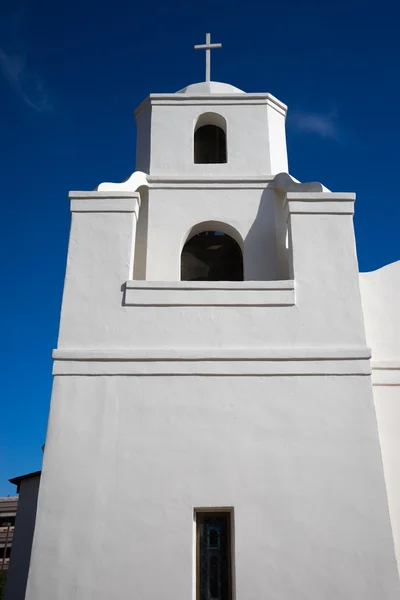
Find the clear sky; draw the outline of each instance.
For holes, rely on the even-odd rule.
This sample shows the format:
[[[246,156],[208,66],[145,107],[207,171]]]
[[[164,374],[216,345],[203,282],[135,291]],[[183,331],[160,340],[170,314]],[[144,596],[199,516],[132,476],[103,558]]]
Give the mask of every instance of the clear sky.
[[[56,345],[70,220],[68,190],[91,190],[103,181],[122,181],[134,170],[135,139],[134,108],[151,92],[174,92],[187,85],[204,79],[204,52],[194,51],[192,45],[203,43],[208,30],[215,42],[223,42],[223,48],[212,52],[212,80],[228,82],[248,92],[270,92],[288,105],[287,132],[290,173],[302,181],[318,180],[334,191],[355,191],[357,195],[355,222],[360,270],[367,271],[400,259],[398,180],[400,113],[398,106],[400,87],[400,9],[397,2],[357,0],[268,2],[264,0],[174,0],[134,1],[72,0],[65,2],[42,0],[2,0],[0,11],[0,176],[2,203],[1,227],[2,287],[0,310],[2,322],[1,375],[0,495],[15,492],[7,479],[40,468],[51,390],[51,351]]]

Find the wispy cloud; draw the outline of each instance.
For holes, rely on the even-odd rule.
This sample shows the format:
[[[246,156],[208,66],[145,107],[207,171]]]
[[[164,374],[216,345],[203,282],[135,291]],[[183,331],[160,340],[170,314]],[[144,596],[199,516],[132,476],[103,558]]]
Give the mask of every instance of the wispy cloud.
[[[296,111],[291,116],[290,122],[297,130],[305,133],[316,134],[323,138],[339,140],[339,129],[337,123],[337,115],[336,110],[327,114],[310,112]]]
[[[46,90],[43,79],[31,64],[28,59],[28,54],[22,35],[23,27],[24,11],[19,11],[12,14],[8,17],[0,20],[0,31],[2,39],[2,46],[0,46],[0,71],[15,93],[26,105],[37,111],[47,111],[52,109],[52,106],[49,95]]]

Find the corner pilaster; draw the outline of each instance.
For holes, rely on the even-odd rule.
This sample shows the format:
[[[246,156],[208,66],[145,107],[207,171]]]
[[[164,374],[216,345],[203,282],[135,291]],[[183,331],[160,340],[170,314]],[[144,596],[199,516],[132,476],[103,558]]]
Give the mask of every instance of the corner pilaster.
[[[86,336],[93,337],[93,331],[106,327],[104,316],[107,312],[107,307],[121,305],[122,292],[121,287],[127,279],[132,277],[135,247],[136,230],[140,204],[140,195],[136,192],[78,192],[73,191],[69,194],[72,215],[66,274],[62,306],[59,340],[59,345],[76,345],[81,338],[82,331],[86,331]]]

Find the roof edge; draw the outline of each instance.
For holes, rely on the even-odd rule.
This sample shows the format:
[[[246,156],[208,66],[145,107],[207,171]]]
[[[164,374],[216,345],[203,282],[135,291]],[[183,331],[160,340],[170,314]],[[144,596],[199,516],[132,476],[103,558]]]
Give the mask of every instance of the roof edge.
[[[151,94],[144,99],[134,111],[135,118],[139,117],[148,104],[191,104],[195,103],[214,104],[234,103],[243,104],[247,103],[252,104],[264,103],[268,104],[286,116],[288,107],[282,102],[270,93],[245,93],[197,94],[189,95],[173,93],[155,93]]]
[[[26,474],[9,479],[9,482],[17,486],[17,493],[19,493],[20,485],[23,480],[30,479],[41,475],[41,470],[40,470],[38,471],[37,471]]]

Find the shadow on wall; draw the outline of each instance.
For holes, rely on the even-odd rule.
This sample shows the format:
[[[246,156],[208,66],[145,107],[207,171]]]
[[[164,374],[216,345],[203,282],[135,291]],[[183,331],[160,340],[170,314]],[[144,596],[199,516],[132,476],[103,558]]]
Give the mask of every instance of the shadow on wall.
[[[142,186],[137,189],[140,195],[141,202],[137,226],[134,253],[133,278],[135,280],[146,280],[147,245],[148,231],[148,215],[149,211],[148,188],[147,186]]]
[[[286,280],[290,278],[290,253],[288,243],[287,223],[284,211],[284,194],[280,194],[273,186],[267,186],[262,193],[257,214],[244,240],[244,268],[245,280],[263,281]]]

